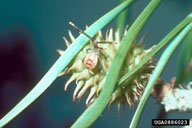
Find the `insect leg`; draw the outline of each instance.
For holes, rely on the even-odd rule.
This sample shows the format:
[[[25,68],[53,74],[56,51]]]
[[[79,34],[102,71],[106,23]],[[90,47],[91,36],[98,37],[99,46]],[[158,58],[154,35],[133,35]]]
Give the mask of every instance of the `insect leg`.
[[[102,43],[100,44],[108,43],[112,44],[113,43],[118,44],[118,43],[114,41],[110,41],[100,40],[102,41],[97,41],[97,43]]]
[[[108,41],[102,40],[103,41],[98,41],[95,43],[102,43],[100,44],[109,43],[114,43],[112,41]]]
[[[105,55],[101,52],[99,53],[103,56],[104,56],[105,59],[107,59],[106,55]]]
[[[102,64],[100,58],[98,58],[99,64],[99,71],[101,71],[101,67],[105,73],[106,73],[104,65]]]
[[[94,42],[93,38],[86,33],[74,24],[75,23],[69,22],[70,25],[79,31],[79,33],[82,33],[86,36],[91,40],[90,43],[92,44]]]
[[[86,52],[91,51],[93,50],[91,48],[87,48],[86,51]]]

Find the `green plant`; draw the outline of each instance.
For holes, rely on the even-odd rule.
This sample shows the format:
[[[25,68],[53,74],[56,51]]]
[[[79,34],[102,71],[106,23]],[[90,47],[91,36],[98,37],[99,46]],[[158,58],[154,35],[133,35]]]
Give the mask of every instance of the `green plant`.
[[[144,106],[150,94],[152,89],[160,75],[171,55],[180,42],[191,29],[192,25],[192,16],[191,14],[188,16],[166,36],[152,49],[141,59],[139,64],[138,64],[128,72],[126,73],[119,79],[119,73],[121,73],[121,69],[124,61],[128,52],[131,48],[132,44],[143,27],[146,22],[159,4],[163,0],[151,0],[151,1],[131,26],[128,30],[124,37],[121,41],[120,45],[115,53],[114,57],[107,73],[105,83],[98,97],[85,111],[77,120],[72,127],[89,127],[101,114],[107,105],[115,89],[121,88],[123,82],[124,82],[131,77],[138,71],[164,46],[172,39],[175,38],[163,53],[162,56],[158,62],[157,66],[149,80],[137,109],[130,127],[137,127],[138,121]],[[88,43],[89,39],[85,35],[81,34],[78,38],[76,38],[70,46],[61,56],[52,67],[45,75],[35,87],[30,91],[28,95],[21,100],[7,115],[0,120],[0,127],[2,127],[14,118],[28,106],[44,92],[64,69],[71,63],[73,59],[84,46]],[[108,23],[123,10],[129,5],[135,1],[133,0],[127,0],[111,11],[98,20],[85,31],[88,35],[92,37],[102,28]],[[125,22],[123,18],[119,21]]]

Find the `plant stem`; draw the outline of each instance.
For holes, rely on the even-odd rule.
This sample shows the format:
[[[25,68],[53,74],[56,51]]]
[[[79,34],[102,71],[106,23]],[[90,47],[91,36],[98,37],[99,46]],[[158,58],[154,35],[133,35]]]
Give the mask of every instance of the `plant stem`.
[[[143,27],[146,22],[147,21],[154,10],[159,4],[162,0],[152,0],[140,15],[133,24],[130,28],[125,36],[121,42],[117,52],[114,58],[107,74],[106,80],[103,88],[99,96],[95,102],[87,108],[84,112],[77,120],[72,126],[74,128],[86,128],[96,121],[96,120],[101,114],[104,110],[108,103],[109,99],[110,99],[115,86],[118,79],[119,73],[122,65],[129,49],[132,43],[136,37]]]
[[[192,74],[191,69],[192,69],[190,65],[191,65],[192,57],[192,30],[191,30],[187,36],[184,42],[181,50],[180,51],[178,58],[178,62],[177,71],[178,73],[175,85],[174,87],[178,87],[179,85],[180,84],[185,82],[186,80],[191,81],[192,79]]]
[[[145,56],[143,58],[139,64],[134,67],[136,68],[134,68],[122,77],[121,78],[118,82],[117,84],[119,88],[121,84],[122,86],[122,83],[126,80],[133,74],[138,70],[153,56],[164,46],[184,28],[188,24],[192,21],[192,13],[189,15],[178,25],[170,32],[154,47],[156,48],[154,48]]]
[[[185,36],[192,28],[192,22],[186,26],[179,34],[171,43],[165,50],[160,58],[160,60],[159,60],[157,65],[151,77],[150,78],[143,95],[135,113],[131,123],[130,128],[136,128],[141,114],[145,104],[151,92],[151,91],[160,75],[167,63],[171,55],[172,55],[176,48],[180,43]]]
[[[55,63],[50,69],[43,77],[27,95],[11,110],[0,120],[0,127],[2,127],[4,126],[18,115],[42,94],[52,83],[57,77],[60,72],[68,65],[73,58],[89,40],[87,37],[82,34],[70,45],[70,46],[64,53]],[[113,19],[123,10],[132,3],[135,1],[133,0],[128,0],[126,1],[115,8],[109,12],[99,19],[86,30],[85,32],[91,36],[93,36],[101,29]]]
[[[120,35],[122,35],[124,31],[125,26],[130,24],[131,10],[131,8],[129,7],[127,8],[123,11],[121,12],[117,18],[116,25],[118,27],[120,27]],[[120,4],[121,3],[125,0],[120,0]]]

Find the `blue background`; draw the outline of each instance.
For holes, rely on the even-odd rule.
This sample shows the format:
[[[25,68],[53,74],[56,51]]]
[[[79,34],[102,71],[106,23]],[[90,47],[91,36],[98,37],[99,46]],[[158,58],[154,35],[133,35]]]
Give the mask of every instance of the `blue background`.
[[[57,49],[65,49],[66,47],[62,38],[64,36],[68,38],[68,29],[71,29],[78,37],[78,33],[67,23],[72,20],[77,25],[83,29],[86,24],[91,25],[93,22],[120,3],[116,0],[74,0],[57,0],[53,1],[43,0],[0,0],[0,81],[0,117],[2,117],[28,93],[55,62],[59,56],[56,52]],[[72,93],[75,86],[74,84],[70,86],[67,92],[62,91],[64,84],[69,76],[64,76],[66,77],[59,78],[31,105],[23,112],[5,127],[9,128],[66,128],[70,126],[86,108],[84,96],[80,103],[72,101]],[[154,44],[158,43],[168,32],[188,15],[192,10],[192,0],[164,0],[152,16],[145,26],[141,34],[146,34],[145,47],[148,48]],[[110,112],[106,109],[102,116],[93,124],[92,128],[103,127],[109,127],[114,128],[119,127],[123,128],[128,127],[135,111],[127,108],[127,112],[121,111],[121,116],[118,118],[117,108],[115,105]],[[151,127],[151,119],[156,118],[161,107],[153,98],[150,98],[145,108],[138,127]],[[177,64],[176,64],[178,52],[180,48],[173,55],[161,76],[164,80],[168,81],[176,75]],[[150,0],[138,0],[131,8],[131,13],[130,22],[132,23]],[[168,114],[168,118],[192,118],[191,114],[172,113],[174,112]],[[157,59],[161,54],[156,54]],[[116,23],[114,21],[111,25]]]

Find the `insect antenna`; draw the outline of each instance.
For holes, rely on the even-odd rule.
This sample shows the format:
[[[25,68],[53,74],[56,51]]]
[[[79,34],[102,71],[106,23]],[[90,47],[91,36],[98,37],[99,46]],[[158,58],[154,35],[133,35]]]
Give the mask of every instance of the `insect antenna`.
[[[71,22],[69,22],[70,25],[76,29],[81,33],[82,33],[86,36],[93,42],[94,42],[93,38],[91,37],[78,27],[73,23]]]

